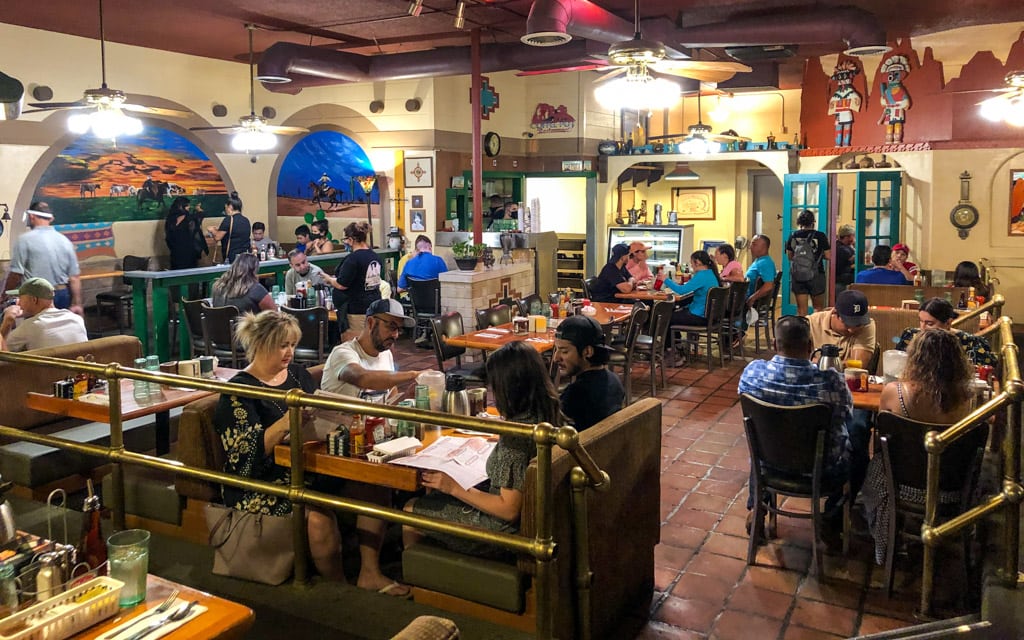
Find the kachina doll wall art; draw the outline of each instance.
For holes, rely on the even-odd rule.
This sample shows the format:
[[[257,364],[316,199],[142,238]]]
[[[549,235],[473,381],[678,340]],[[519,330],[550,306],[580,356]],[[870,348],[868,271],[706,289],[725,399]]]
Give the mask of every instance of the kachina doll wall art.
[[[881,68],[883,78],[880,84],[880,99],[884,110],[878,122],[886,125],[885,143],[901,143],[903,139],[903,126],[906,120],[906,111],[912,107],[911,97],[902,82],[910,71],[910,63],[906,56],[897,54],[889,57],[882,63]]]
[[[853,86],[854,77],[861,71],[855,62],[851,60],[844,60],[836,66],[830,80],[837,85],[829,100],[828,107],[828,114],[834,116],[835,122],[835,147],[851,146],[854,112],[861,110],[863,100],[861,95]]]

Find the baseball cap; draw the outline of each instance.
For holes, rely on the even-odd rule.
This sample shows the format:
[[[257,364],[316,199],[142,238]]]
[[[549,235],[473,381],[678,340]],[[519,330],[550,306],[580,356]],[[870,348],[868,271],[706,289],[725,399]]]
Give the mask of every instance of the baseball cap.
[[[555,338],[565,340],[571,343],[580,351],[589,346],[603,350],[612,350],[605,343],[605,335],[599,323],[589,316],[578,315],[566,318],[559,323],[555,333]]]
[[[396,300],[389,298],[383,298],[372,303],[367,307],[366,316],[383,315],[387,315],[402,322],[405,327],[413,327],[415,324],[415,320],[405,315],[402,305]]]
[[[911,251],[907,244],[902,243],[898,243],[892,247],[892,251],[902,251],[910,255]]]
[[[42,299],[47,299],[52,300],[54,297],[54,288],[48,281],[40,277],[33,277],[22,283],[18,290],[18,295],[24,295],[33,296]]]
[[[630,254],[640,251],[645,251],[651,249],[652,247],[643,243],[638,241],[635,241],[630,244],[628,248]]]
[[[625,243],[621,243],[613,246],[611,250],[611,255],[613,260],[618,260],[630,253],[629,247]]]
[[[835,309],[845,325],[849,327],[856,327],[868,325],[871,320],[868,314],[868,302],[866,297],[862,292],[854,290],[845,290],[836,297]]]

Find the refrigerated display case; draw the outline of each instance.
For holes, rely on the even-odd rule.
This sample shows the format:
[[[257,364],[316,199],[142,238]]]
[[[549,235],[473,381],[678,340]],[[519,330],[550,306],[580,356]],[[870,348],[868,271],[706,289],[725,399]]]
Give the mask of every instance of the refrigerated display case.
[[[611,248],[615,245],[621,243],[629,244],[637,240],[652,248],[647,253],[647,262],[653,274],[658,266],[671,262],[687,261],[694,250],[694,225],[682,225],[678,226],[615,226],[609,227],[607,260],[611,255]]]

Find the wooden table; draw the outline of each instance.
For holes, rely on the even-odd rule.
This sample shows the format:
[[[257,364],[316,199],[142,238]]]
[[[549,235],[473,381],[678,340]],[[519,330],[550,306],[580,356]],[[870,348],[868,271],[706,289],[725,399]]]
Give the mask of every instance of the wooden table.
[[[158,607],[175,587],[180,590],[179,599],[190,602],[196,600],[208,610],[163,637],[169,640],[205,640],[220,639],[231,640],[244,637],[255,621],[254,612],[249,607],[152,575],[148,575],[146,600],[132,608],[122,610],[116,615],[82,632],[71,637],[76,640],[92,640],[100,637],[129,619],[144,615],[146,611]],[[132,634],[126,633],[118,638],[128,638]],[[139,623],[137,630],[144,628],[145,623]]]
[[[133,385],[135,381],[127,379],[120,379],[122,421],[151,415],[155,416],[156,449],[159,456],[170,452],[170,439],[169,410],[179,407],[214,393],[206,390],[168,388],[162,387],[160,397],[141,403],[134,398]],[[57,415],[104,423],[110,423],[109,405],[69,399],[57,398],[52,395],[33,392],[26,393],[25,406],[32,409]],[[228,368],[218,367],[215,372],[220,380],[230,380],[239,370]]]
[[[627,293],[616,293],[615,296],[618,299],[649,302],[667,300],[672,292],[648,290],[640,290]]]
[[[102,269],[95,267],[83,266],[80,270],[79,279],[84,281],[97,279],[123,277],[123,270],[107,268]]]
[[[609,303],[595,302],[591,304],[597,311],[596,315],[592,316],[597,322],[603,326],[613,325],[627,320],[633,311],[632,305],[621,303]]]
[[[868,391],[859,391],[851,392],[853,399],[854,408],[877,412],[878,413],[883,384],[871,384]]]
[[[493,351],[511,342],[525,341],[539,352],[543,353],[552,349],[554,345],[554,329],[549,327],[547,332],[534,332],[523,334],[513,334],[511,322],[497,326],[461,335],[445,338],[445,342],[450,345],[489,351]]]

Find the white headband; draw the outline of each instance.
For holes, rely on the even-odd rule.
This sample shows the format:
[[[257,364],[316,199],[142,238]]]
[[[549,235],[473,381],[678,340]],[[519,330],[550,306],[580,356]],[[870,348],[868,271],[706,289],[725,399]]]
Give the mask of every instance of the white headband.
[[[53,219],[53,214],[49,212],[45,212],[31,209],[27,209],[25,212],[26,215],[32,215],[40,217],[48,218],[49,219]]]

